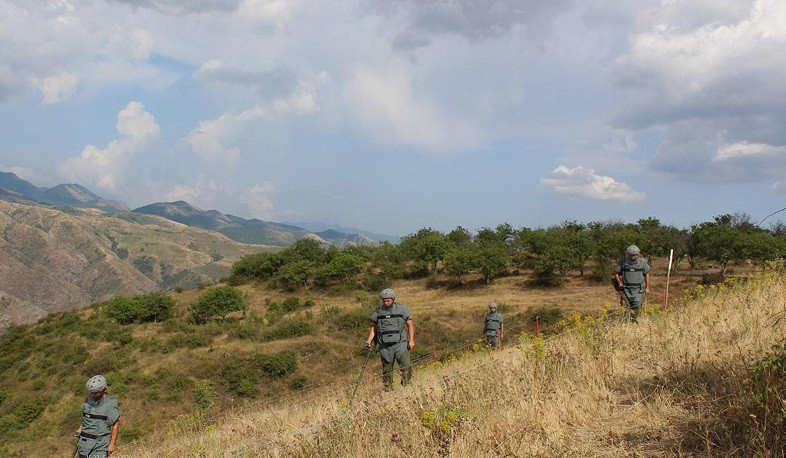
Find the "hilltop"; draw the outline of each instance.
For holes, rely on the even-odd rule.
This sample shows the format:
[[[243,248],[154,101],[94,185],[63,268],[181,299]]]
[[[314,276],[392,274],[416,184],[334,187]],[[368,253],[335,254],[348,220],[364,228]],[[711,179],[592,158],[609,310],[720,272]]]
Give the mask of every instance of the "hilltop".
[[[240,244],[218,233],[187,227],[162,218],[125,212],[107,213],[96,209],[69,207],[59,209],[46,206],[23,205],[0,201],[0,226],[2,233],[0,240],[0,278],[0,329],[12,323],[30,323],[50,313],[88,306],[92,303],[107,300],[117,295],[130,295],[177,288],[193,288],[202,283],[210,283],[229,273],[231,264],[243,255],[272,248]]]

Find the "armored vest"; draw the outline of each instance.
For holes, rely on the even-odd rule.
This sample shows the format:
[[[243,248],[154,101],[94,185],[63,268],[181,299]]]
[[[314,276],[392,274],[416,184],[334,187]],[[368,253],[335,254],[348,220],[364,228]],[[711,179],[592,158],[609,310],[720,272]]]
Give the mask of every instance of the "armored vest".
[[[117,399],[109,394],[105,394],[103,398],[97,401],[89,394],[82,405],[82,432],[96,437],[100,437],[109,434],[113,425],[118,420],[120,416]]]
[[[495,335],[500,328],[503,321],[503,316],[498,312],[493,313],[487,313],[485,317],[485,332],[490,333],[491,330]]]
[[[407,340],[407,334],[406,321],[410,319],[410,315],[408,309],[402,304],[394,303],[389,310],[382,306],[378,307],[372,315],[370,319],[376,323],[376,333],[377,341],[381,344],[393,344]]]
[[[645,259],[638,257],[632,262],[627,257],[620,260],[618,263],[619,272],[622,278],[624,286],[628,287],[628,286],[632,287],[639,286],[643,283],[644,277],[649,271],[649,266]]]

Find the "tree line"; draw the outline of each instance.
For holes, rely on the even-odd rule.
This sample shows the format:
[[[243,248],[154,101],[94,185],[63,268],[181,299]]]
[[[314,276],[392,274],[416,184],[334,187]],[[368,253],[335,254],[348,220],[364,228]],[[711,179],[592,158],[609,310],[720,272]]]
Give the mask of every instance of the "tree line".
[[[608,281],[614,263],[630,244],[638,245],[645,257],[666,257],[673,248],[676,261],[686,261],[693,269],[700,258],[717,264],[725,275],[728,264],[733,261],[761,262],[786,256],[786,225],[779,222],[766,229],[758,227],[747,214],[722,214],[712,220],[681,229],[663,224],[655,217],[638,220],[635,224],[612,221],[582,223],[571,221],[545,228],[514,228],[506,222],[494,228],[482,228],[474,234],[460,226],[447,233],[427,227],[406,236],[396,245],[386,242],[376,246],[323,247],[318,240],[304,239],[281,251],[260,253],[244,256],[233,264],[228,283],[237,285],[248,281],[265,281],[291,292],[305,287],[341,291],[361,289],[376,291],[388,285],[394,279],[428,277],[435,282],[440,275],[451,284],[463,284],[470,279],[487,284],[512,272],[531,271],[533,280],[538,285],[557,286],[568,272],[574,271],[600,281]]]

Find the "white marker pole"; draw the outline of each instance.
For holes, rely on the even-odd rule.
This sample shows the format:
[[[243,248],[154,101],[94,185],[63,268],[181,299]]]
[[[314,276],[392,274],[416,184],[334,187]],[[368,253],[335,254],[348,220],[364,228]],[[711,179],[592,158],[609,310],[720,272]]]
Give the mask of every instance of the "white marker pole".
[[[664,305],[664,309],[667,308],[668,302],[669,284],[671,268],[672,268],[673,250],[674,249],[670,249],[669,259],[668,263],[667,272],[667,277],[665,295]]]

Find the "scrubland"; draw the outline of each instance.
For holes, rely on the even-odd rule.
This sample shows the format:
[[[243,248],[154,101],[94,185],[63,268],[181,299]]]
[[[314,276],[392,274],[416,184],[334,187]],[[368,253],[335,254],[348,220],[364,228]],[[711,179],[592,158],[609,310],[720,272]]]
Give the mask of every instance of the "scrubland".
[[[354,366],[354,374],[324,376],[324,382],[294,395],[269,398],[265,404],[249,403],[212,416],[188,415],[170,423],[167,431],[119,448],[119,455],[151,457],[156,456],[402,456],[616,457],[621,456],[783,456],[786,439],[784,412],[786,353],[781,345],[786,335],[786,284],[781,267],[774,267],[711,286],[699,286],[663,311],[654,301],[638,324],[621,321],[606,289],[587,296],[588,300],[604,302],[592,315],[578,307],[565,314],[549,335],[535,335],[530,327],[510,325],[503,350],[490,352],[475,344],[469,352],[461,341],[438,351],[436,362],[430,360],[428,351],[419,353],[417,369],[410,387],[396,386],[392,393],[384,393],[376,373],[364,373],[355,399],[350,398],[361,363]],[[515,302],[515,291],[503,301]],[[473,302],[488,299],[488,291]]]

